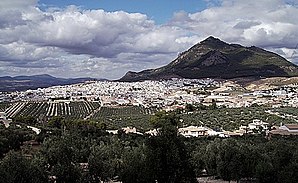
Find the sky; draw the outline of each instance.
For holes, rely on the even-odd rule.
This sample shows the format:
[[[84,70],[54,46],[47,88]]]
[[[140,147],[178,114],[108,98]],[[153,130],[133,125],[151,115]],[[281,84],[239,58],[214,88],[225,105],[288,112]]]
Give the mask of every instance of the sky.
[[[260,0],[256,1],[240,0],[70,0],[0,0],[0,76],[34,75],[39,74],[48,74],[58,77],[70,78],[77,77],[88,77],[114,79],[120,78],[128,71],[140,71],[146,69],[159,67],[167,64],[177,57],[179,53],[186,50],[195,44],[205,39],[211,35],[229,43],[237,43],[246,46],[257,46],[279,54],[294,63],[298,64],[298,52],[296,48],[298,41],[298,0]]]

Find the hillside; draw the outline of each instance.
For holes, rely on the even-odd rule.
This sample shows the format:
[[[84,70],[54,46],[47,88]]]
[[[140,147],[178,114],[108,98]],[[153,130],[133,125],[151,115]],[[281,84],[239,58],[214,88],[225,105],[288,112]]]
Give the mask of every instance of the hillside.
[[[211,36],[199,43],[195,45],[188,50],[180,54],[177,58],[167,65],[161,68],[145,70],[140,72],[129,72],[119,80],[122,81],[129,81],[152,80],[166,79],[174,77],[183,78],[217,78],[228,79],[242,77],[281,77],[298,76],[298,67],[279,55],[254,46],[250,47],[246,47],[236,44],[229,44]]]
[[[48,87],[57,85],[61,85],[74,84],[92,80],[97,80],[93,78],[72,78],[68,79],[62,78],[58,78],[45,74],[42,75],[26,76],[20,76],[12,77],[8,76],[0,77],[0,92],[21,91],[30,89],[34,89]]]

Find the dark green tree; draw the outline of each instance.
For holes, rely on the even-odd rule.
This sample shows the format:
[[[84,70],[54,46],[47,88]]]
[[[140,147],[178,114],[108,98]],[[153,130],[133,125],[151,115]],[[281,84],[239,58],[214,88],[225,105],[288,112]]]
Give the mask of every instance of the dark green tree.
[[[53,117],[49,120],[48,125],[49,126],[53,128],[55,128],[62,129],[62,128],[65,123],[65,119],[63,117],[57,116],[55,117]]]
[[[45,158],[48,165],[48,170],[51,176],[55,176],[57,183],[79,182],[81,178],[81,170],[79,165],[80,161],[79,160],[80,158],[78,154],[78,147],[75,145],[78,144],[76,136],[63,136],[62,138],[58,137],[54,137],[44,142],[41,152],[42,156]]]
[[[145,152],[147,150],[143,149],[147,147],[144,146],[141,146],[137,147],[133,147],[125,150],[122,157],[122,162],[120,178],[123,183],[132,183],[130,182],[139,183],[145,183],[156,182],[150,174],[150,170],[148,170],[147,161],[146,163],[147,158]]]
[[[244,171],[245,161],[246,159],[245,154],[240,151],[240,149],[239,145],[235,139],[224,139],[221,144],[219,149],[219,153],[217,159],[217,172],[220,177],[224,180],[229,180],[227,181],[235,180],[239,181],[242,177],[243,169]]]
[[[38,183],[48,182],[48,178],[46,172],[42,171],[39,167],[34,164],[29,160],[25,158],[24,159],[23,154],[12,151],[10,151],[2,161],[0,164],[0,182],[3,183]]]
[[[147,160],[151,176],[159,182],[166,183],[191,182],[196,182],[195,175],[192,167],[190,161],[190,156],[184,143],[183,140],[184,137],[178,136],[178,130],[177,128],[179,120],[174,113],[168,113],[162,112],[153,117],[153,125],[158,128],[158,135],[153,137],[148,138],[147,145],[148,148],[146,153],[148,160]]]
[[[23,123],[27,125],[36,125],[37,123],[37,119],[35,117],[31,116],[18,116],[14,118],[13,117],[13,121],[16,123]]]
[[[217,175],[217,158],[220,150],[220,146],[221,140],[218,138],[211,142],[207,145],[205,154],[202,156],[204,156],[204,160],[207,172],[210,175]]]
[[[100,145],[96,145],[91,148],[91,152],[88,160],[89,168],[89,172],[94,182],[105,181],[103,182],[111,180],[119,174],[120,165],[122,150],[121,144],[116,140],[109,144],[107,145],[102,142]]]

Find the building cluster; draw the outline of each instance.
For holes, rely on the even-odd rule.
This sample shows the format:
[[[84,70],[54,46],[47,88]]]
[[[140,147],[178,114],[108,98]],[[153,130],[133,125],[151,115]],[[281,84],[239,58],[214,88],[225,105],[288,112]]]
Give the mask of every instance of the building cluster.
[[[0,102],[9,101],[9,102],[16,101],[53,101],[58,100],[66,102],[69,101],[78,101],[82,100],[93,101],[100,101],[105,106],[130,105],[135,105],[147,107],[157,107],[161,108],[163,107],[183,105],[187,103],[193,103],[200,102],[204,96],[195,94],[189,90],[200,89],[210,87],[218,86],[220,82],[210,79],[204,79],[200,80],[194,79],[191,80],[187,79],[171,79],[173,80],[159,81],[149,81],[126,83],[128,82],[114,82],[104,81],[88,82],[80,84],[61,86],[55,86],[47,88],[40,88],[36,90],[29,90],[21,92],[4,93],[0,94]]]
[[[215,102],[218,107],[224,106],[229,108],[246,107],[254,105],[265,105],[271,107],[280,107],[285,106],[298,107],[298,85],[293,85],[283,86],[273,89],[267,89],[251,91],[244,88],[232,81],[218,81],[211,79],[182,79],[172,78],[174,79],[161,81],[124,82],[96,81],[64,86],[55,86],[47,88],[40,88],[36,90],[29,90],[21,92],[4,93],[0,93],[0,103],[7,101],[11,102],[16,101],[65,101],[63,102],[84,100],[93,101],[100,101],[103,106],[136,105],[146,107],[157,107],[166,110],[172,110],[183,107],[187,104],[200,104],[208,106]]]

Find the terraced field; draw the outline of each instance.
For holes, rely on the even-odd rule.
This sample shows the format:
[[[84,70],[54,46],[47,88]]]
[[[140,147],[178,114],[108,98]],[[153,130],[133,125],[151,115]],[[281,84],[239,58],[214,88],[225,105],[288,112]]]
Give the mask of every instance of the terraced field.
[[[59,116],[65,117],[67,119],[82,119],[84,118],[93,112],[97,109],[101,107],[99,102],[91,102],[81,101],[79,102],[21,102],[13,103],[7,108],[5,108],[8,117],[25,116],[32,116],[37,118],[40,116],[44,116],[48,117]]]

